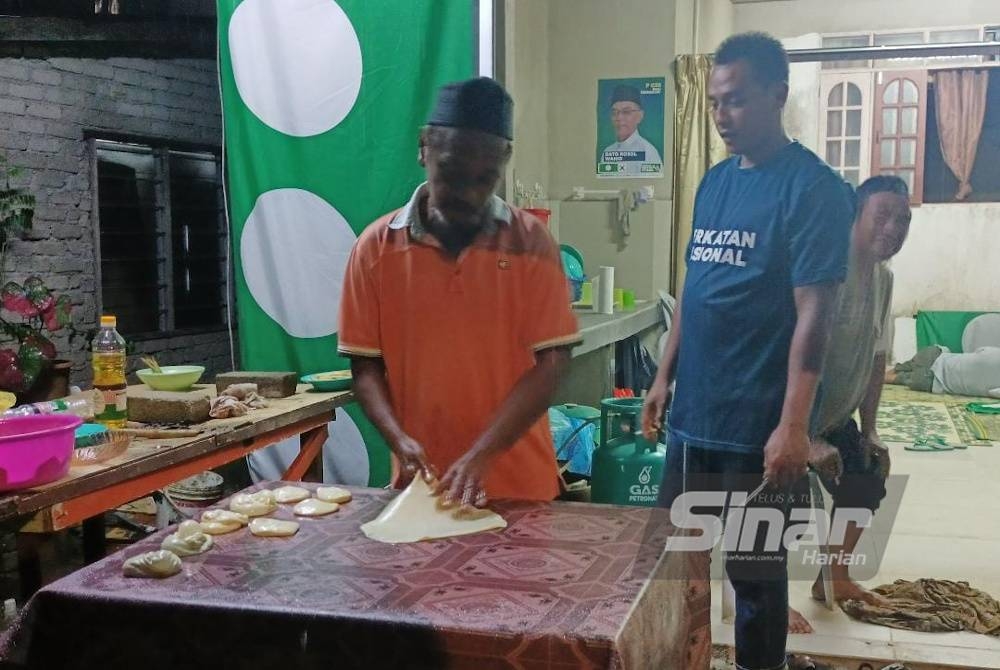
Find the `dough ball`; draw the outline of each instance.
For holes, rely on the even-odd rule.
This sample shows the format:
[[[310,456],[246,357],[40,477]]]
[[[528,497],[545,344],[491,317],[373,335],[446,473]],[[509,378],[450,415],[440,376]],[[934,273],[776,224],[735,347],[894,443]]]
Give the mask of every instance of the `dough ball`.
[[[340,504],[346,503],[352,499],[352,495],[350,491],[339,487],[332,486],[330,487],[320,487],[316,490],[315,497],[321,501]]]
[[[284,486],[273,490],[273,494],[276,501],[281,504],[297,503],[310,497],[310,492],[304,488],[293,486]]]
[[[249,519],[246,515],[228,510],[216,509],[207,511],[202,514],[200,525],[203,532],[212,535],[220,535],[230,533],[238,530],[249,523]]]
[[[178,574],[181,570],[181,560],[176,554],[166,550],[161,550],[141,554],[128,559],[123,564],[123,575],[127,577],[141,577],[165,578]]]
[[[275,511],[278,505],[274,495],[270,490],[264,490],[251,494],[238,494],[231,499],[229,507],[231,511],[243,514],[249,517],[255,517],[267,515]]]
[[[200,523],[197,521],[188,519],[182,522],[179,526],[176,534],[180,539],[185,539],[203,532]]]
[[[161,548],[172,552],[181,557],[187,557],[197,555],[209,550],[213,546],[213,541],[210,535],[206,534],[198,522],[191,520],[182,522],[176,533],[167,536],[161,544]]]
[[[299,529],[299,523],[292,521],[286,521],[268,518],[256,518],[250,521],[249,528],[251,533],[256,536],[261,537],[286,537],[294,535]]]
[[[314,498],[312,498],[299,502],[294,508],[294,514],[301,516],[323,516],[335,512],[340,508],[339,504],[325,501]]]
[[[235,523],[243,527],[249,523],[249,519],[247,515],[223,509],[212,509],[204,512],[201,519],[202,525],[207,522]]]

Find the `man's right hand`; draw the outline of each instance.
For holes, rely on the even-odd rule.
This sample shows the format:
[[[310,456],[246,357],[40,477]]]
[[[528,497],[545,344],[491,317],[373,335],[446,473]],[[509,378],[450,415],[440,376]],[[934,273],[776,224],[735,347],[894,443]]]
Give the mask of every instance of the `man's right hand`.
[[[418,472],[427,481],[433,481],[436,477],[423,448],[417,441],[407,435],[404,435],[393,442],[390,447],[400,463],[402,479],[401,484],[409,482]]]
[[[656,379],[647,393],[641,416],[643,435],[650,441],[656,440],[663,427],[663,419],[671,394],[668,383],[664,380]]]

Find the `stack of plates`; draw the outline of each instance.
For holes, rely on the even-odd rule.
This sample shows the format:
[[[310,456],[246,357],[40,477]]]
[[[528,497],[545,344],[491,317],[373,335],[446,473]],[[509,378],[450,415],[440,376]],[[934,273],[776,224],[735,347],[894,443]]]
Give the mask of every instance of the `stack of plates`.
[[[181,500],[192,501],[214,501],[222,498],[224,481],[220,475],[210,471],[205,471],[201,473],[170,485],[166,490],[170,495]]]

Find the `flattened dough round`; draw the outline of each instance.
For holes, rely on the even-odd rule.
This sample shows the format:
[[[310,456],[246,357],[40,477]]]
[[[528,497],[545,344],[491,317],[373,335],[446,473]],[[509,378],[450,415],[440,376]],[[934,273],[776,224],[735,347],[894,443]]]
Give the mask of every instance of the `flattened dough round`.
[[[440,496],[434,495],[431,488],[423,478],[417,475],[410,485],[388,504],[376,519],[361,526],[362,532],[372,540],[389,543],[403,543],[450,537],[506,528],[507,523],[501,516],[487,509],[466,509],[459,506],[445,507]]]
[[[294,535],[299,529],[300,525],[296,522],[267,518],[256,518],[250,521],[249,528],[252,534],[259,537],[286,537]]]
[[[293,486],[283,486],[273,490],[273,494],[276,501],[281,504],[297,503],[310,497],[310,492],[304,488]]]
[[[269,490],[263,490],[250,494],[237,494],[230,502],[229,507],[231,511],[240,513],[250,517],[255,517],[267,515],[275,511],[278,505],[273,492]]]
[[[308,517],[322,516],[333,513],[339,510],[340,505],[332,502],[328,502],[314,498],[311,498],[300,502],[294,508],[294,514],[300,516],[310,516]]]
[[[201,524],[192,520],[182,522],[176,533],[167,536],[161,544],[161,548],[172,552],[180,557],[188,557],[200,554],[209,550],[213,544],[212,537],[203,531]]]
[[[200,524],[203,532],[212,535],[220,535],[230,533],[238,530],[249,523],[249,519],[246,515],[228,510],[215,509],[203,512]]]
[[[172,576],[181,571],[181,560],[176,554],[166,550],[161,550],[141,554],[128,559],[123,564],[123,575],[127,577],[143,577],[164,578]]]
[[[315,493],[315,498],[325,502],[341,504],[348,502],[352,499],[352,494],[348,490],[338,487],[332,486],[330,487],[318,487]]]

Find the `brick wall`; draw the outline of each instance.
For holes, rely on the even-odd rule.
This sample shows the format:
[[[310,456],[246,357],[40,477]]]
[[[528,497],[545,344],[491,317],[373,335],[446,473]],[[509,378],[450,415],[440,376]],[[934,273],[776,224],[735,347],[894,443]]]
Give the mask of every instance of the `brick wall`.
[[[96,205],[91,175],[91,159],[84,131],[106,131],[160,139],[217,145],[221,144],[221,115],[215,61],[209,60],[177,59],[173,60],[48,58],[44,59],[0,58],[0,149],[11,163],[25,169],[18,185],[29,187],[37,200],[33,230],[25,240],[15,240],[8,249],[7,279],[22,280],[33,273],[42,276],[51,288],[70,297],[74,306],[73,331],[63,331],[54,339],[61,357],[73,360],[73,381],[86,384],[90,377],[85,334],[97,324],[94,235],[92,214]],[[212,372],[231,369],[228,333],[221,331],[137,342],[137,351],[156,353],[161,363],[202,363]]]

